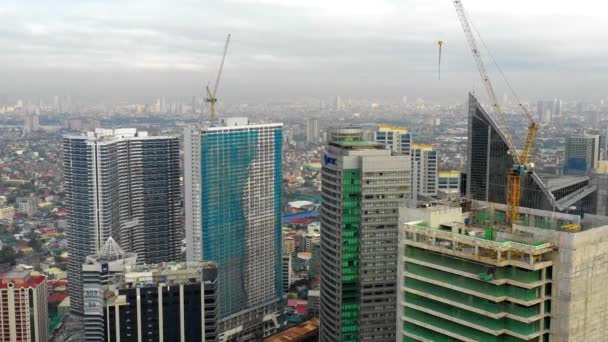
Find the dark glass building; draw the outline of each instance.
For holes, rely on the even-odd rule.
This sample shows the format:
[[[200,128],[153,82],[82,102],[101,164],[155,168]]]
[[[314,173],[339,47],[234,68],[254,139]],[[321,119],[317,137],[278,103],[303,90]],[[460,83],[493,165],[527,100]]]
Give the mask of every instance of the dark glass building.
[[[475,97],[470,93],[468,107],[468,159],[466,177],[466,195],[473,199],[483,201],[506,204],[507,199],[508,175],[514,163],[513,157],[508,153],[509,149],[504,134],[495,121],[481,106]],[[586,213],[596,213],[594,193],[598,187],[589,183],[589,177],[559,177],[549,178],[543,181],[535,172],[522,176],[522,185],[520,206],[530,208],[579,214]]]
[[[217,265],[212,262],[195,262],[136,266],[118,276],[118,284],[114,292],[107,295],[107,306],[105,314],[106,334],[106,341],[188,341],[192,342],[207,341],[218,341],[218,296]]]

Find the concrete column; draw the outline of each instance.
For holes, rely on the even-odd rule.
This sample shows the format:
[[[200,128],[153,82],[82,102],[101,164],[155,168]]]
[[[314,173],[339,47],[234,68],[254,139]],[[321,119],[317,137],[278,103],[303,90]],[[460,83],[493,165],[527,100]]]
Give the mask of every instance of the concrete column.
[[[163,299],[162,292],[163,286],[159,284],[158,287],[158,318],[159,324],[158,328],[159,336],[159,342],[164,342],[164,330],[163,309]]]
[[[142,335],[141,314],[141,304],[140,287],[136,288],[136,301],[137,321],[137,332],[138,336],[137,340],[138,342],[142,342]]]

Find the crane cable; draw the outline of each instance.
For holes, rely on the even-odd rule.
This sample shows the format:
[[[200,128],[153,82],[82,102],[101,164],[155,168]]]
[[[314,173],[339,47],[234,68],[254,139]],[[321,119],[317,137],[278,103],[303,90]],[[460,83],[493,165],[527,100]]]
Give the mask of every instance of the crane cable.
[[[505,82],[511,93],[515,98],[519,106],[531,122],[535,122],[534,121],[526,107],[523,104],[520,98],[514,89],[500,66],[497,62],[492,52],[487,45],[481,35],[479,31],[468,15],[467,16],[471,25],[475,31],[478,37],[490,58],[492,62],[499,72]]]

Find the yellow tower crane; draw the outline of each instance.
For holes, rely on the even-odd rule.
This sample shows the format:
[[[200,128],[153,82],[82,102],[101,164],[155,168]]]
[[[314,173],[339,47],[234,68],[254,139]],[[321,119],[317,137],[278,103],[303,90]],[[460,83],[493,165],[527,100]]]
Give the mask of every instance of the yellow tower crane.
[[[221,62],[214,87],[212,92],[207,84],[206,91],[207,95],[204,100],[210,104],[211,120],[210,118],[211,124],[214,124],[216,120],[216,114],[215,103],[218,101],[216,96],[224,64],[227,52],[227,51],[231,36],[232,35],[228,34],[226,40],[222,58]]]
[[[497,120],[503,131],[509,151],[513,158],[514,164],[508,175],[507,205],[508,211],[506,217],[507,223],[511,224],[519,222],[519,209],[521,198],[521,177],[526,173],[530,173],[534,171],[534,165],[529,162],[531,151],[535,140],[538,127],[531,115],[521,103],[519,105],[530,122],[528,127],[527,136],[521,152],[517,150],[504,115],[500,107],[491,83],[489,78],[468,19],[464,8],[460,0],[453,1],[465,34],[490,101]]]

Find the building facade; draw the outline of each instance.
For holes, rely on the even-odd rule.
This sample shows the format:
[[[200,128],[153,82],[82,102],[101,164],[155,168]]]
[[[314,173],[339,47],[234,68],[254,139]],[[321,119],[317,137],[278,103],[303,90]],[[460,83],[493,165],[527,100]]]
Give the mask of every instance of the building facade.
[[[333,128],[330,132],[322,161],[322,188],[320,257],[320,315],[321,323],[320,340],[325,342],[336,341],[391,341],[395,339],[395,297],[397,289],[397,268],[398,208],[406,203],[409,189],[409,170],[410,164],[408,156],[395,155],[381,144],[364,140],[362,130],[358,128]]]
[[[411,159],[412,157],[412,180],[411,184],[412,188],[412,194],[416,193],[425,196],[437,196],[438,186],[438,159],[437,152],[433,150],[432,145],[422,144],[412,144]]]
[[[319,143],[320,139],[320,133],[319,120],[314,118],[312,118],[307,120],[306,141],[308,143]]]
[[[569,175],[587,175],[597,167],[599,162],[601,153],[600,148],[600,135],[596,135],[584,134],[586,135],[575,136],[566,138],[564,174]]]
[[[460,179],[461,173],[458,171],[438,171],[438,191],[448,197],[451,196],[456,196],[456,197],[460,196],[460,189],[461,177]]]
[[[410,157],[411,169],[410,185],[411,189],[411,199],[417,201],[418,195],[427,196],[437,196],[438,187],[437,189],[438,156],[436,151],[434,151],[431,145],[414,143],[413,134],[405,127],[400,127],[389,125],[379,125],[377,129],[374,133],[374,140],[386,146],[396,154]]]
[[[411,145],[413,141],[412,135],[407,127],[401,127],[389,125],[379,125],[377,129],[374,133],[374,140],[379,143],[383,144],[387,146],[393,151],[398,154],[407,156],[411,155]]]
[[[271,334],[282,325],[282,204],[282,124],[250,124],[246,118],[224,119],[221,126],[201,128],[197,127],[187,127],[184,134],[185,154],[185,206],[188,261],[211,260],[218,262],[220,291],[220,338],[224,340],[257,340]]]
[[[496,203],[506,203],[507,198],[508,176],[515,162],[509,151],[505,136],[493,118],[485,112],[474,96],[470,93],[468,107],[468,156],[466,178],[466,195],[471,199]],[[586,213],[595,213],[596,207],[595,200],[597,187],[589,183],[589,177],[558,177],[544,181],[535,173],[526,173],[521,178],[521,207],[579,214]]]
[[[127,251],[137,253],[139,261],[149,263],[180,260],[182,233],[180,198],[180,170],[179,141],[178,137],[148,136],[146,132],[138,132],[134,129],[98,129],[94,132],[88,132],[86,136],[64,136],[63,142],[65,189],[66,194],[68,251],[70,255],[68,262],[68,273],[72,312],[83,315],[81,268],[87,256],[97,254],[105,241],[111,236]]]
[[[131,266],[123,273],[117,274],[113,290],[106,293],[107,300],[105,309],[106,341],[157,341],[218,342],[218,293],[217,264],[210,262],[196,262],[194,263],[169,263]]]
[[[608,270],[605,266],[608,241],[608,228],[605,217],[599,218],[601,222],[583,222],[579,216],[520,207],[525,223],[506,229],[503,220],[507,206],[500,204],[473,201],[469,211],[463,213],[460,207],[438,207],[419,209],[407,209],[401,229],[400,240],[400,268],[399,319],[400,341],[602,341],[608,332],[603,313],[608,302],[607,290],[603,285],[608,279]]]
[[[0,281],[0,322],[3,326],[0,330],[0,340],[10,342],[44,342],[48,341],[48,319],[47,304],[48,294],[46,281],[46,277],[42,275],[32,276],[30,271],[19,271],[15,270],[3,275]]]
[[[105,324],[105,295],[114,285],[114,277],[118,274],[124,273],[128,267],[136,266],[136,253],[125,253],[120,246],[110,237],[101,249],[96,255],[88,256],[82,266],[83,297],[84,307],[84,324],[85,338],[87,342],[104,342],[107,328]]]

